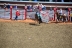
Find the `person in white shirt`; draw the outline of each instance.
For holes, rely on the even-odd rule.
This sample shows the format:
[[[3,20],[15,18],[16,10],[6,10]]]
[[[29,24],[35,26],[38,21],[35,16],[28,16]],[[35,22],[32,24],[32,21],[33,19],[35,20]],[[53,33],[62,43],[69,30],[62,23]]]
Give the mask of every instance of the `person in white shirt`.
[[[60,11],[60,15],[63,15],[63,12],[61,7]]]
[[[62,21],[63,11],[61,7],[59,11],[60,17],[60,21]]]

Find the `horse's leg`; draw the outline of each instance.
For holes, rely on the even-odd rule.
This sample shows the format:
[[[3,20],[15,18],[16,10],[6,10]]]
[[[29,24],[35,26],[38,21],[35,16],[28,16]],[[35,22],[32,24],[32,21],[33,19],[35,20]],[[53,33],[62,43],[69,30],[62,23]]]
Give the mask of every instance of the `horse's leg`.
[[[40,17],[39,20],[39,24],[42,23],[42,19]]]
[[[64,15],[63,17],[63,23],[64,21]]]
[[[60,17],[60,21],[62,21],[62,14]]]
[[[58,15],[56,18],[56,24],[58,21]]]
[[[59,14],[59,23],[61,20],[60,16],[61,17]]]
[[[61,21],[63,22],[63,14],[61,17]]]
[[[36,14],[35,16],[35,21],[36,25],[38,21],[38,18]]]

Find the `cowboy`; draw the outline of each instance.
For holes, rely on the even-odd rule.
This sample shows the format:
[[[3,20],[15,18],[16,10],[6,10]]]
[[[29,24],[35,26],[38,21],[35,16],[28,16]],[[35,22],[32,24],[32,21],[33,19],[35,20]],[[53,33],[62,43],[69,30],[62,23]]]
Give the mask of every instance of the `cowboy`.
[[[60,17],[60,21],[62,21],[62,19],[63,11],[61,7],[60,9],[60,13],[59,11]]]
[[[19,19],[18,18],[19,15],[20,17],[20,11],[18,10],[17,9],[16,14],[15,20]]]

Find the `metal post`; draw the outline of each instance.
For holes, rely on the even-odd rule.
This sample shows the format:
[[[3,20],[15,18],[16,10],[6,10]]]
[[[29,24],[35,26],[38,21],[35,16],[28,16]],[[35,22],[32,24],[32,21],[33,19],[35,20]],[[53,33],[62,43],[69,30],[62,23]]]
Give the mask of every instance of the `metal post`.
[[[12,21],[12,6],[10,6],[10,18]]]
[[[24,20],[26,20],[27,12],[27,6],[25,6],[24,14],[25,14]]]
[[[55,20],[56,14],[55,14],[57,10],[56,11],[56,6],[54,9],[54,22]]]
[[[71,9],[69,7],[68,9],[68,21],[70,21],[70,13]]]

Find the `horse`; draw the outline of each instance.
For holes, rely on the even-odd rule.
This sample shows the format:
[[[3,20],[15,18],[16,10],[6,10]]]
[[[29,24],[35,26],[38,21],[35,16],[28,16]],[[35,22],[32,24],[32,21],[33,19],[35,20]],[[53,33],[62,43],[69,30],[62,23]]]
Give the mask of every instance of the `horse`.
[[[57,15],[56,23],[58,19],[59,23],[60,21],[64,22],[65,22],[67,17],[66,14],[61,15],[60,13],[56,12],[56,17]],[[63,18],[63,21],[62,20]]]
[[[57,16],[56,22],[59,22],[57,21],[61,22],[60,21],[65,22],[67,17],[64,13],[62,16],[59,12],[56,12],[56,16]],[[63,21],[62,20],[63,18]]]
[[[60,21],[60,16],[59,12],[56,11],[55,13],[57,18],[56,21],[56,22]]]
[[[42,23],[42,21],[41,17],[37,15],[37,12],[35,15],[35,19],[36,23],[40,23],[38,24]]]

